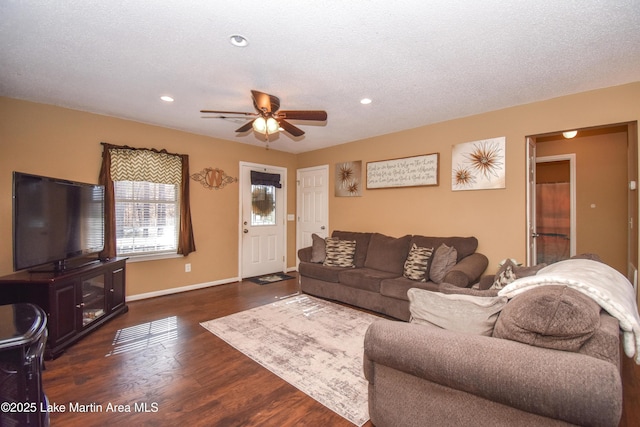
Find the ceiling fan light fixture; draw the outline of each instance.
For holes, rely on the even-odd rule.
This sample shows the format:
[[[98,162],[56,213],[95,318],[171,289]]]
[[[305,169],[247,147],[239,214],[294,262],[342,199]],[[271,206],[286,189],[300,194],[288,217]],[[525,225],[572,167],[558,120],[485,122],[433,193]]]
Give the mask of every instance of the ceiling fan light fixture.
[[[574,138],[577,134],[578,132],[575,130],[571,131],[567,131],[563,132],[563,134],[564,138],[569,139]]]
[[[267,128],[266,120],[262,117],[258,117],[253,121],[253,125],[252,126],[255,131],[263,134],[266,132]]]
[[[276,119],[270,117],[266,119],[263,117],[259,117],[255,119],[252,126],[255,131],[262,134],[275,134],[280,130],[280,126]]]
[[[278,132],[280,127],[279,123],[273,118],[271,117],[266,120],[266,125],[267,131],[269,134],[273,134]]]
[[[236,35],[231,35],[229,38],[230,42],[233,46],[240,47],[244,47],[248,46],[248,41],[245,37],[241,35],[235,34]]]

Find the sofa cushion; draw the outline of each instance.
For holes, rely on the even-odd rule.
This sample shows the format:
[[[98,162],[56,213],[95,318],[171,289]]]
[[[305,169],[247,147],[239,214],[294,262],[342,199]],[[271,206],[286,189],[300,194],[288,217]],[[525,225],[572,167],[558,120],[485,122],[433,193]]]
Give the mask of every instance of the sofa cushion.
[[[356,242],[356,251],[354,257],[354,265],[359,268],[364,266],[370,239],[372,233],[360,232],[351,232],[335,230],[332,234],[332,237],[335,237],[341,240],[350,240]]]
[[[410,249],[411,236],[408,235],[398,238],[388,236],[378,233],[374,233],[371,237],[364,266],[368,268],[389,272],[397,273],[397,275],[402,275],[404,268],[404,264]]]
[[[478,240],[474,237],[433,237],[417,235],[412,236],[412,243],[414,243],[420,247],[431,247],[438,248],[443,243],[456,249],[457,253],[457,259],[458,263],[462,259],[476,252],[478,245]]]
[[[414,243],[411,248],[404,265],[404,269],[403,276],[411,280],[425,282],[428,280],[428,272],[434,249],[435,248],[429,248],[419,247]]]
[[[494,337],[512,340],[535,346],[574,352],[578,351],[585,342],[591,338],[600,324],[600,306],[591,299],[578,291],[565,286],[550,285],[534,288],[516,296],[506,306],[497,321],[493,335]]]
[[[433,291],[437,291],[439,285],[431,281],[423,282],[419,282],[408,279],[404,277],[394,277],[396,278],[385,279],[380,282],[380,293],[382,296],[394,298],[405,301],[409,300],[407,293],[410,288],[418,288]]]
[[[312,253],[311,257],[310,262],[317,263],[323,263],[326,257],[326,243],[325,239],[321,237],[314,233],[312,235]]]
[[[380,292],[380,284],[382,280],[396,276],[396,273],[387,272],[375,269],[371,269],[364,267],[366,268],[352,269],[343,271],[339,273],[340,284],[351,287],[378,293]]]
[[[411,323],[434,325],[448,330],[478,335],[491,336],[497,319],[500,312],[507,303],[507,297],[490,297],[456,294],[446,294],[413,288],[408,291],[408,295],[410,303]]]
[[[340,272],[346,270],[351,270],[351,268],[325,266],[322,264],[306,262],[301,262],[298,267],[299,275],[329,282],[336,283],[340,283],[339,274]]]
[[[450,269],[454,267],[457,261],[457,250],[453,247],[447,246],[446,244],[442,243],[434,253],[429,272],[429,276],[430,280],[436,283],[441,283]]]
[[[354,267],[354,258],[356,246],[356,242],[348,240],[341,240],[337,238],[325,238],[326,245],[325,249],[326,253],[325,259],[323,265],[337,267]]]

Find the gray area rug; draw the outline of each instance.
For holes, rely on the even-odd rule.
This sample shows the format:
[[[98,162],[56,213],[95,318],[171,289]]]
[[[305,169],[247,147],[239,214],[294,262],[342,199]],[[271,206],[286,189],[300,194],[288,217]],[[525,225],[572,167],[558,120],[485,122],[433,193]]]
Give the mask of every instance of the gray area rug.
[[[361,426],[368,421],[367,382],[363,373],[363,344],[366,328],[379,317],[306,295],[298,295],[271,304],[201,323],[202,326],[286,381],[327,407],[356,425]]]

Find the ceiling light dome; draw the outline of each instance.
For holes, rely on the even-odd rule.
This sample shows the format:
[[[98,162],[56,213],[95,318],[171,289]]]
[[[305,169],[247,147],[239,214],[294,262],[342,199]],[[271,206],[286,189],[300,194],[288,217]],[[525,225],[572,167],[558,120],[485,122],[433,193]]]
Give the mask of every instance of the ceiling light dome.
[[[571,131],[567,131],[563,132],[563,134],[564,138],[569,139],[574,138],[577,134],[578,132],[575,130]]]
[[[229,38],[230,42],[233,46],[240,47],[245,47],[248,45],[248,41],[245,37],[241,35],[235,34],[236,35],[231,35]]]

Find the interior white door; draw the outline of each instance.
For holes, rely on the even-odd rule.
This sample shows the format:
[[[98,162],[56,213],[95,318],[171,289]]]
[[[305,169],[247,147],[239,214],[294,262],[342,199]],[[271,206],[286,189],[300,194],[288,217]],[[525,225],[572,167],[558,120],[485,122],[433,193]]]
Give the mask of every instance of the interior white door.
[[[328,215],[328,165],[314,167],[297,170],[297,249],[311,246],[312,242],[312,234],[316,234],[322,237],[327,237],[329,232]]]
[[[284,271],[286,266],[285,251],[285,224],[286,192],[284,188],[286,181],[286,169],[270,166],[241,163],[241,215],[240,240],[241,244],[240,255],[240,276],[244,278]],[[253,170],[266,173],[279,174],[282,188],[278,188],[270,185],[252,184],[250,175]]]

